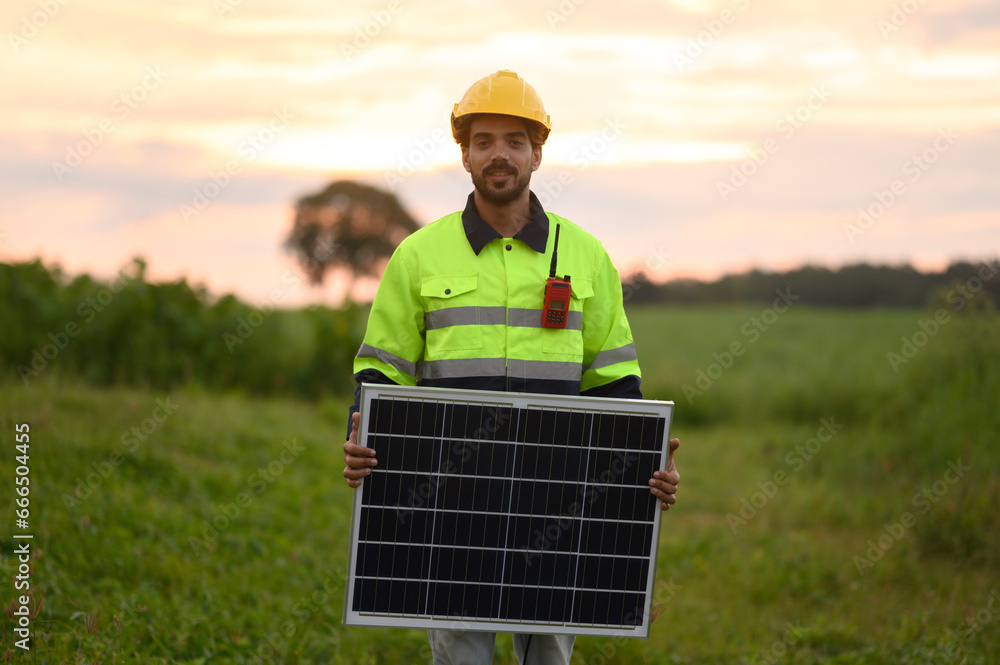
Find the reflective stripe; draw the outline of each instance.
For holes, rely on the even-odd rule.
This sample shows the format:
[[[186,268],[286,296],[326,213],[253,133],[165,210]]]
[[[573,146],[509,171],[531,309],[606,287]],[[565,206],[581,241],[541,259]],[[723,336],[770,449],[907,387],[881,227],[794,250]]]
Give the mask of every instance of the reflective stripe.
[[[588,370],[597,369],[623,362],[633,361],[637,361],[637,355],[635,350],[634,343],[616,348],[604,350],[598,353],[594,360],[587,368]]]
[[[475,376],[511,376],[520,378],[579,381],[582,373],[582,367],[579,363],[571,362],[524,360],[497,358],[485,359],[448,359],[424,362],[421,366],[421,379],[445,379]]]
[[[542,310],[538,309],[464,306],[439,309],[425,313],[425,330],[433,330],[451,326],[466,325],[508,325],[515,327],[541,328]],[[582,311],[569,311],[567,317],[567,329],[582,330]]]
[[[357,355],[358,358],[365,357],[373,357],[403,373],[412,376],[416,376],[417,370],[417,364],[406,360],[384,350],[364,343],[362,343]]]
[[[488,307],[464,306],[439,309],[425,312],[425,330],[433,330],[452,326],[465,325],[504,325],[506,321],[506,309],[502,307]]]
[[[542,314],[543,310],[539,309],[508,308],[509,325],[513,327],[522,327],[541,328]],[[567,323],[566,328],[573,330],[582,330],[583,320],[582,322],[583,313],[579,311],[569,311],[567,315]]]
[[[510,359],[508,375],[529,379],[566,380],[579,381],[582,374],[582,365],[578,362],[552,361],[531,361]]]
[[[504,358],[477,358],[475,359],[447,359],[422,362],[420,373],[420,379],[439,379],[472,376],[506,376],[506,366]]]

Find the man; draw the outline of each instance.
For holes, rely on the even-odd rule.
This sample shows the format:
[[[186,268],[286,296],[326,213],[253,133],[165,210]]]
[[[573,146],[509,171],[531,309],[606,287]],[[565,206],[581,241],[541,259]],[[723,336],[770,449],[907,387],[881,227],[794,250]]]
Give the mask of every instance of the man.
[[[365,382],[641,399],[639,366],[624,310],[620,278],[599,240],[568,220],[546,212],[529,188],[531,173],[538,168],[551,124],[537,92],[514,72],[502,70],[475,83],[453,109],[452,131],[474,185],[465,208],[424,227],[403,241],[388,263],[371,310],[365,338],[355,361],[355,380]],[[495,634],[487,632],[428,630],[435,663],[492,663]],[[569,663],[574,636],[514,634],[515,653],[522,665]],[[565,328],[542,327],[546,283],[559,226],[558,276],[569,275],[571,290]],[[357,399],[345,449],[345,479],[354,488],[377,467],[374,450],[357,445]],[[666,511],[674,502],[679,478],[672,457],[680,441],[672,439],[668,467],[649,480],[651,495]]]

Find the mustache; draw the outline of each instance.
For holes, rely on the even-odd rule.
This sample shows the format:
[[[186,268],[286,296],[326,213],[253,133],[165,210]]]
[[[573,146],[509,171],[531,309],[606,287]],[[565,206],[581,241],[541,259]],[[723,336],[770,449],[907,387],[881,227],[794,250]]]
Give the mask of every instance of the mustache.
[[[493,162],[482,170],[483,175],[488,175],[497,172],[510,172],[516,175],[520,172],[519,171],[516,166],[507,162]]]

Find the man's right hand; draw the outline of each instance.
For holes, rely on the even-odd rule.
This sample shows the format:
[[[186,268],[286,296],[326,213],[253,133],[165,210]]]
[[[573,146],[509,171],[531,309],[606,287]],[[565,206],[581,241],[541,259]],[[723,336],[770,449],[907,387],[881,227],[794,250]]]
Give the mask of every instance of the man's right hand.
[[[352,428],[348,439],[344,445],[344,455],[346,464],[343,473],[348,485],[353,488],[359,487],[363,478],[371,473],[373,467],[377,465],[375,457],[375,450],[358,445],[358,430],[360,414],[355,412],[352,416]]]

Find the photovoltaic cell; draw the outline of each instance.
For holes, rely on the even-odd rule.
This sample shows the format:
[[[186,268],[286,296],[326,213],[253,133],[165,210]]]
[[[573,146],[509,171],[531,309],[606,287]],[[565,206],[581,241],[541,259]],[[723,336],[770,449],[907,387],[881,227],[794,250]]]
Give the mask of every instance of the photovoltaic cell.
[[[646,483],[655,470],[666,468],[672,402],[422,388],[366,384],[362,386],[359,444],[375,449],[379,464],[355,493],[344,624],[626,636],[648,636],[660,510]]]

